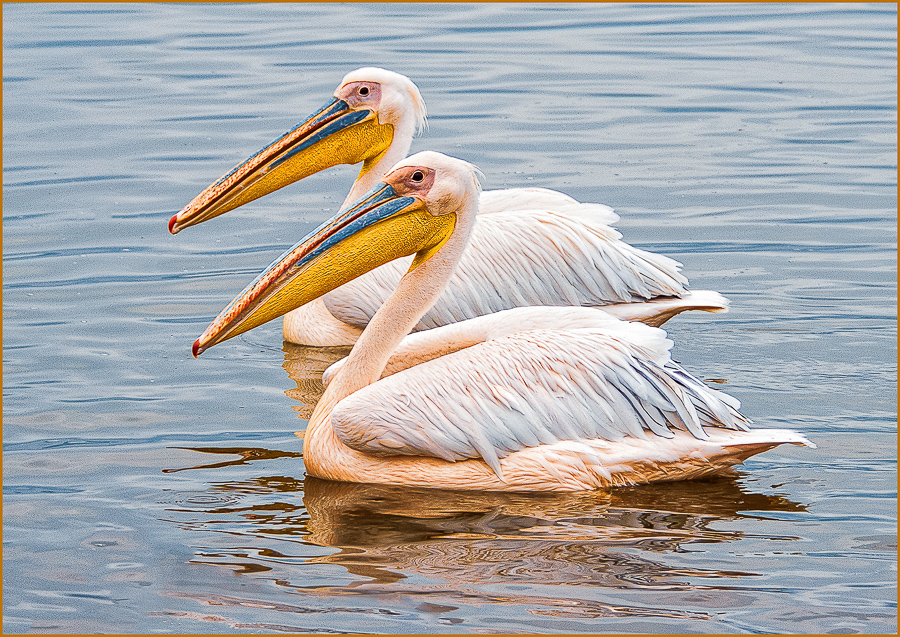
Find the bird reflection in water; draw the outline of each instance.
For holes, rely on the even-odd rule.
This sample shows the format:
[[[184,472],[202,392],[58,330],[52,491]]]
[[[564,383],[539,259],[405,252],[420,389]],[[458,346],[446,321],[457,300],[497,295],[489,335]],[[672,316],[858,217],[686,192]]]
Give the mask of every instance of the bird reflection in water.
[[[322,561],[342,564],[352,572],[355,563],[373,564],[379,560],[393,569],[409,570],[458,582],[487,583],[496,581],[609,586],[680,585],[672,578],[692,574],[648,559],[639,552],[678,552],[687,544],[736,541],[744,535],[740,532],[715,530],[715,523],[738,516],[745,507],[755,510],[797,510],[801,507],[779,497],[745,493],[734,478],[694,482],[690,490],[643,487],[561,495],[507,494],[432,490],[331,482],[308,478],[304,485],[304,501],[309,517],[307,542],[340,549],[339,553],[326,556]],[[706,571],[692,573],[704,577],[727,574]],[[367,555],[360,561],[360,551]]]
[[[323,372],[333,363],[347,356],[350,351],[350,347],[315,347],[291,344],[286,341],[283,344],[284,359],[283,368],[298,387],[284,391],[286,395],[299,403],[293,406],[299,417],[305,420],[309,419],[316,404],[324,391],[324,385],[322,379]]]
[[[377,602],[383,606],[398,595],[430,603],[438,592],[442,604],[524,604],[532,614],[568,617],[653,616],[707,618],[706,611],[685,611],[681,594],[695,609],[704,592],[714,591],[716,607],[738,605],[752,588],[734,586],[734,579],[757,575],[753,572],[697,567],[673,554],[704,550],[710,544],[729,543],[752,537],[745,532],[725,529],[736,519],[757,517],[768,512],[801,512],[805,507],[780,496],[749,493],[736,477],[569,494],[482,493],[334,482],[312,478],[303,481],[277,476],[211,484],[205,510],[198,506],[169,508],[169,513],[189,513],[182,527],[225,534],[221,544],[198,549],[190,563],[224,567],[246,576],[265,578],[293,592],[323,597],[364,595],[387,598]],[[592,599],[605,589],[616,596],[630,589],[667,591],[663,607],[609,605]],[[590,587],[585,599],[559,599],[541,594],[545,586]],[[214,605],[245,605],[247,600],[220,594],[177,594]],[[535,589],[511,595],[489,592],[508,585]],[[428,584],[405,584],[408,577],[428,578]],[[336,575],[326,566],[340,566],[350,577]],[[328,584],[309,584],[318,579]]]

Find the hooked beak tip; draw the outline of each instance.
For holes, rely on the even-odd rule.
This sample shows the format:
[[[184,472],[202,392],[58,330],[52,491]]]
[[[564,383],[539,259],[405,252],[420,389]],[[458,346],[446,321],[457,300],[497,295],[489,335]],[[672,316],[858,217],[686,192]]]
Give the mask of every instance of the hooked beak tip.
[[[194,358],[198,358],[200,354],[204,351],[200,346],[200,342],[198,338],[193,344],[192,349],[192,354]]]
[[[177,234],[180,229],[175,227],[177,222],[177,214],[172,216],[168,224],[168,229],[171,234]]]

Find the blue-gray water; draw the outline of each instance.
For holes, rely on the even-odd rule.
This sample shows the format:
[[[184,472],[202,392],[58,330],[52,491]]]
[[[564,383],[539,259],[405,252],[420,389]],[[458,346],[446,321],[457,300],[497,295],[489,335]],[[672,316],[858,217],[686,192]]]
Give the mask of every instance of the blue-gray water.
[[[5,632],[703,632],[883,633],[896,631],[896,269],[897,5],[690,5],[6,4],[3,10],[3,434],[3,615]],[[431,128],[413,144],[455,155],[480,165],[488,188],[540,184],[616,207],[626,241],[680,259],[694,287],[720,290],[734,303],[728,315],[683,316],[667,324],[676,360],[739,399],[757,426],[798,428],[817,443],[819,449],[783,448],[754,457],[734,477],[573,495],[533,496],[431,492],[306,480],[296,431],[318,392],[320,371],[341,352],[282,346],[279,324],[268,325],[192,360],[189,346],[219,310],[271,259],[336,210],[357,170],[348,166],[318,175],[177,236],[167,234],[168,217],[214,179],[324,103],[345,72],[364,65],[385,66],[413,77],[428,102]]]

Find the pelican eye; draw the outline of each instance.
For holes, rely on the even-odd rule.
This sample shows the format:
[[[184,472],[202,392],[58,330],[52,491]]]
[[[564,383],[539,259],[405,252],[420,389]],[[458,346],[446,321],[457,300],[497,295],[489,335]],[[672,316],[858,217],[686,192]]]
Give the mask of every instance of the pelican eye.
[[[370,89],[366,86],[360,86],[357,91],[359,95],[364,97],[369,95],[370,91]]]
[[[424,180],[425,176],[423,172],[418,170],[413,173],[411,177],[411,181],[415,183],[420,183]]]

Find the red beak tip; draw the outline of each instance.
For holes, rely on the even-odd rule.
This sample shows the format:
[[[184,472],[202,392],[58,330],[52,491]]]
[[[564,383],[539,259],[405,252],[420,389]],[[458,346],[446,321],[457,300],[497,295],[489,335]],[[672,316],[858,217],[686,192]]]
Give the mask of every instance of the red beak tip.
[[[200,348],[200,344],[199,339],[193,343],[192,350],[192,354],[194,358],[196,358],[203,352]]]
[[[177,234],[178,230],[174,228],[175,225],[177,221],[177,214],[172,216],[168,224],[168,229],[171,234]]]

